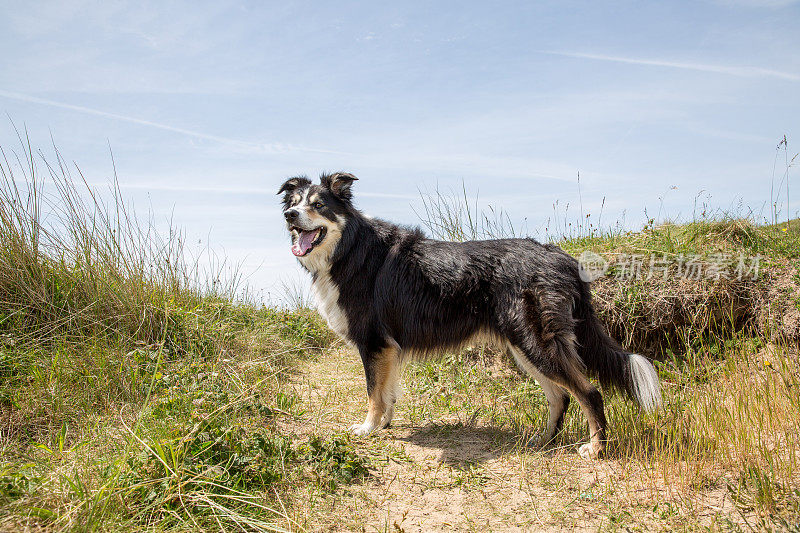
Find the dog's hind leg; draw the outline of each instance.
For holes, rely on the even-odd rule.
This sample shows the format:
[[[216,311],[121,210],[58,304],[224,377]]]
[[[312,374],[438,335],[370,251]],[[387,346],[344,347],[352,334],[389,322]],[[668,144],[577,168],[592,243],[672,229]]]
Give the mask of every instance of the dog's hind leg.
[[[567,391],[545,376],[537,369],[519,349],[514,346],[509,346],[509,351],[517,364],[523,371],[535,379],[542,389],[548,402],[549,414],[546,427],[538,436],[536,446],[542,447],[550,443],[555,437],[562,427],[565,414],[569,405],[570,397]]]
[[[399,347],[395,341],[389,341],[378,350],[371,350],[360,348],[360,352],[365,372],[369,402],[368,411],[364,423],[351,426],[351,431],[358,435],[366,435],[377,429],[388,426],[394,414],[394,407],[399,391],[400,369]]]
[[[554,383],[575,396],[588,421],[590,432],[590,442],[578,448],[579,454],[586,458],[597,458],[604,450],[606,422],[602,397],[599,391],[585,376],[585,366],[576,348],[575,321],[572,315],[572,307],[568,299],[552,292],[542,291],[538,296],[532,292],[526,294],[525,311],[525,328],[517,328],[510,340],[520,349],[528,362],[543,375]]]
[[[606,421],[602,396],[599,390],[583,375],[575,369],[562,375],[551,376],[555,382],[575,396],[589,424],[590,436],[590,442],[579,447],[578,452],[583,458],[594,459],[601,455],[604,451],[605,439]]]
[[[574,350],[574,340],[570,339],[555,340],[545,348],[553,355],[542,357],[535,352],[523,351],[523,355],[529,364],[545,378],[540,382],[550,404],[550,415],[545,438],[553,436],[563,418],[563,411],[566,410],[567,400],[558,397],[558,389],[566,390],[576,398],[589,424],[590,442],[580,447],[578,451],[583,458],[596,458],[604,451],[606,421],[602,397],[598,389],[592,385],[579,369],[570,363],[571,356],[566,352]]]

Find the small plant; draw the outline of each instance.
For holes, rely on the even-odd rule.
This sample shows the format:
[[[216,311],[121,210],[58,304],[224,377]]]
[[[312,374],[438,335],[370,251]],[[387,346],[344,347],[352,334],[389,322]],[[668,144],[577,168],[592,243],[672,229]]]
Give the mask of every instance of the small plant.
[[[728,491],[736,505],[744,512],[751,512],[757,510],[763,510],[774,519],[780,519],[781,515],[797,516],[800,512],[800,488],[790,488],[775,480],[774,473],[752,465],[741,471],[736,482],[727,484]]]
[[[276,491],[282,492],[288,483],[301,483],[304,476],[308,475],[325,490],[333,491],[342,483],[353,483],[368,474],[365,460],[355,452],[348,439],[337,437],[330,439],[312,436],[305,442],[296,445],[287,435],[267,430],[246,430],[241,426],[224,424],[220,421],[201,421],[181,437],[142,440],[143,450],[127,459],[128,472],[120,477],[118,493],[128,502],[136,501],[137,515],[149,521],[155,518],[166,525],[175,515],[190,523],[206,522],[211,515],[233,526],[242,518],[246,521],[272,519],[283,515],[268,502],[274,503]]]
[[[31,463],[26,464],[8,464],[0,465],[0,504],[7,504],[23,497],[31,493],[39,487],[43,478],[36,471],[35,465]]]
[[[368,475],[368,468],[364,458],[357,454],[349,438],[342,435],[338,435],[328,439],[313,435],[306,443],[299,446],[298,451],[308,463],[317,477],[318,482],[330,491],[334,491],[340,483],[351,483]]]

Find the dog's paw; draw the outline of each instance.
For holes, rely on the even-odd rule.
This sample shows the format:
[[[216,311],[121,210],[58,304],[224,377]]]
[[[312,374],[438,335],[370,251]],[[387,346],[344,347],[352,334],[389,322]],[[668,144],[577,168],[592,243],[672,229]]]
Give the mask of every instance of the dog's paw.
[[[542,449],[546,448],[555,440],[555,436],[548,433],[544,430],[539,430],[528,439],[527,444],[528,447],[534,449]]]
[[[543,437],[541,431],[538,431],[532,435],[528,437],[525,443],[528,448],[534,449],[538,449],[543,448]]]
[[[596,449],[591,442],[581,445],[578,449],[578,453],[582,458],[590,460],[598,459],[602,453],[603,449]]]
[[[373,432],[377,428],[373,425],[366,422],[365,423],[352,425],[350,428],[351,432],[356,435],[367,435]]]

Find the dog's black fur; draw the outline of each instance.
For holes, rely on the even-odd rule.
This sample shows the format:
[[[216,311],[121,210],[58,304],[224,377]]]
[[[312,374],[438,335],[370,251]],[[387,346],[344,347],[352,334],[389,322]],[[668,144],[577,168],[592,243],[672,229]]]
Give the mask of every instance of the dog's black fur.
[[[312,273],[314,285],[327,286],[321,309],[333,327],[357,348],[364,364],[370,408],[366,421],[353,429],[364,434],[391,422],[401,361],[409,356],[457,348],[477,338],[491,338],[510,350],[519,365],[541,383],[550,404],[550,418],[542,442],[551,440],[560,427],[569,399],[568,391],[577,398],[590,423],[591,442],[580,449],[583,456],[595,457],[602,451],[606,425],[601,393],[586,379],[586,374],[597,377],[602,385],[619,388],[646,408],[656,407],[660,400],[657,375],[645,358],[625,351],[608,336],[593,310],[589,284],[582,280],[579,262],[553,244],[541,244],[532,239],[505,239],[457,243],[430,240],[418,228],[407,228],[363,215],[352,203],[351,184],[356,178],[349,174],[322,175],[320,185],[314,185],[306,178],[292,178],[282,185],[284,211],[295,243],[317,223],[326,229],[317,232],[319,244],[298,259]],[[337,240],[319,250],[329,238]],[[307,226],[297,224],[297,215]]]

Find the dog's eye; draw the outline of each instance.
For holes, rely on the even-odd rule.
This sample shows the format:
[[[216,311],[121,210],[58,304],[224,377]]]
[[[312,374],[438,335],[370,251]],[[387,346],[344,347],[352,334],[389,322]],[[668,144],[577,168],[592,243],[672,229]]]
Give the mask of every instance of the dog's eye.
[[[311,205],[316,209],[320,209],[324,207],[324,204],[321,202],[316,202]]]

